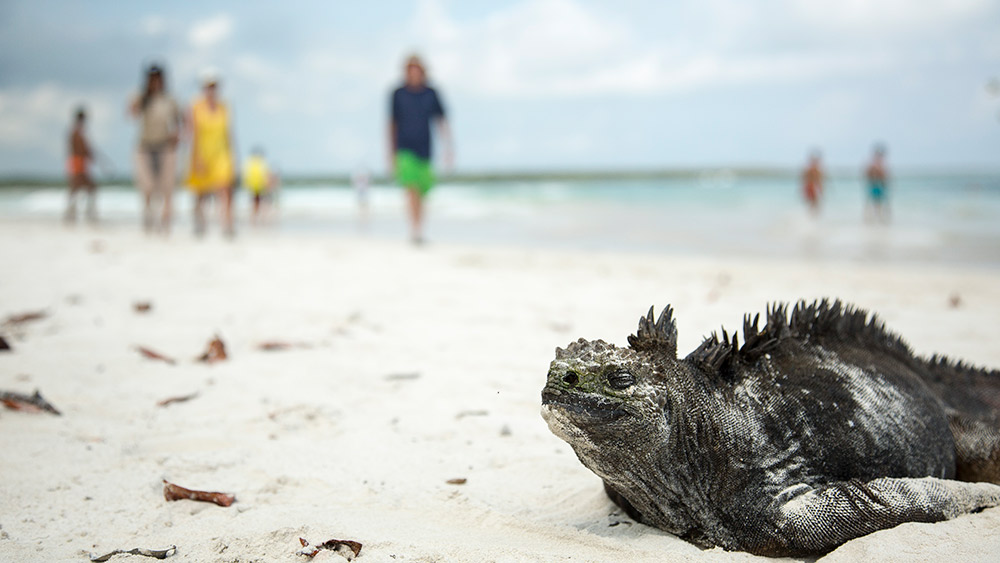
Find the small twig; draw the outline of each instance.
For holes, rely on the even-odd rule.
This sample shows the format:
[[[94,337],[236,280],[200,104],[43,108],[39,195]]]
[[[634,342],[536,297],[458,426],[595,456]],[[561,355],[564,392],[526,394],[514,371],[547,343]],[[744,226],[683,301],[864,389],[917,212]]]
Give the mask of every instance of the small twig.
[[[165,559],[176,553],[176,546],[171,546],[162,550],[156,550],[141,548],[136,548],[129,550],[118,549],[99,557],[91,556],[91,562],[107,562],[113,555],[124,554],[139,555],[151,557],[158,559]]]
[[[199,393],[195,392],[188,395],[178,396],[168,398],[157,402],[157,406],[161,407],[165,407],[172,404],[176,403],[185,402],[193,399],[197,397]]]
[[[30,412],[47,412],[56,415],[61,415],[61,413],[41,396],[37,389],[34,394],[29,396],[21,393],[5,391],[0,391],[0,402],[9,409]]]
[[[228,507],[236,500],[234,495],[218,492],[211,492],[191,490],[163,480],[164,488],[164,496],[167,501],[183,500],[185,499],[213,503],[223,507]]]
[[[139,313],[146,313],[150,311],[152,307],[151,303],[147,301],[142,302],[135,302],[133,305],[135,311]]]
[[[177,364],[175,360],[152,350],[143,346],[136,345],[136,348],[140,353],[143,357],[150,359],[156,360],[163,361],[171,365]]]
[[[43,310],[35,311],[11,315],[2,323],[7,326],[13,326],[42,319],[48,316],[48,312]]]
[[[415,372],[410,373],[395,373],[384,376],[384,379],[388,381],[397,381],[414,380],[419,378],[422,374]]]
[[[202,355],[197,358],[197,361],[209,363],[214,363],[220,361],[226,360],[227,356],[224,343],[218,335],[214,335],[216,336],[209,342],[207,350]]]
[[[340,540],[332,539],[317,545],[310,545],[306,539],[300,537],[299,540],[303,548],[296,553],[298,555],[303,555],[311,558],[315,556],[322,550],[331,550],[336,552],[343,556],[349,561],[358,556],[362,548],[362,544],[358,542],[350,540]]]
[[[258,343],[257,349],[264,351],[281,351],[293,348],[311,348],[310,344],[302,342],[269,341]]]

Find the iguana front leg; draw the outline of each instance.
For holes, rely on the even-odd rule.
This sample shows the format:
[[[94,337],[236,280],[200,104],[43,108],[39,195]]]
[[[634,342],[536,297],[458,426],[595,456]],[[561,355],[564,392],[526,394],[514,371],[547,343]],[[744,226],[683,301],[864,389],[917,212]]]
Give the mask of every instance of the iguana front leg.
[[[783,492],[776,500],[772,535],[750,550],[763,554],[780,553],[786,555],[826,552],[851,539],[907,522],[935,522],[1000,505],[1000,486],[986,483],[970,483],[929,478],[881,478],[866,482],[854,480],[815,488],[804,485]]]

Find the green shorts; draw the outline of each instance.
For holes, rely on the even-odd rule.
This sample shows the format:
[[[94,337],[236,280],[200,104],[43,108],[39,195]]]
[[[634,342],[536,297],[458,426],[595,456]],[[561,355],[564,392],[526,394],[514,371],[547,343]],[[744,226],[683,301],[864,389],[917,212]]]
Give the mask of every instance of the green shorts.
[[[430,161],[420,158],[410,151],[401,150],[396,153],[396,175],[398,183],[404,187],[409,188],[414,188],[422,195],[426,195],[433,186],[435,180]]]

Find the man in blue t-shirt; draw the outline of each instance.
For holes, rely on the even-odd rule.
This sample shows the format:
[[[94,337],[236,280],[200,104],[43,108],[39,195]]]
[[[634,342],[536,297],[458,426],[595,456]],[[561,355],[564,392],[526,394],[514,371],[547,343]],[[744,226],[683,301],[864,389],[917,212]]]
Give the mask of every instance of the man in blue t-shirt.
[[[444,143],[445,168],[450,168],[452,159],[451,137],[443,106],[435,90],[427,85],[424,66],[418,56],[411,56],[406,60],[405,83],[393,92],[391,99],[391,114],[389,134],[391,152],[390,166],[400,185],[406,188],[412,240],[418,244],[423,243],[423,199],[433,186],[434,178],[431,162],[431,124],[436,122],[439,135]]]

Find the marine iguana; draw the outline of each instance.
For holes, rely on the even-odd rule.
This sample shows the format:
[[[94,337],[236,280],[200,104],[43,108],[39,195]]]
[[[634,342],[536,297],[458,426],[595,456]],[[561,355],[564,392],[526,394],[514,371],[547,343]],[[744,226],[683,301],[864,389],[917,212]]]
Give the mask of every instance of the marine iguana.
[[[935,522],[1000,504],[1000,374],[935,356],[925,360],[914,355],[906,343],[866,311],[835,301],[824,301],[768,306],[764,329],[758,329],[760,315],[744,318],[742,347],[735,333],[710,336],[684,359],[677,359],[677,334],[672,309],[667,306],[655,322],[652,307],[625,348],[581,338],[564,349],[557,348],[542,395],[542,414],[553,433],[571,445],[581,462],[603,480],[608,495],[632,517],[697,544],[772,556],[822,554],[853,538],[908,522]]]

